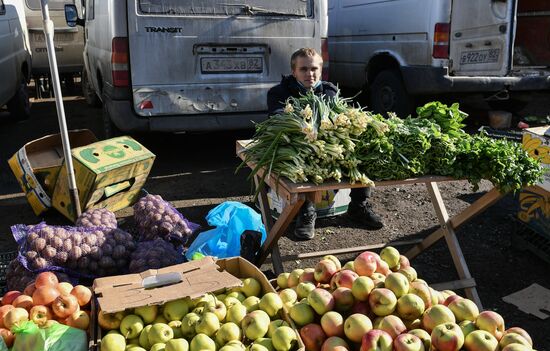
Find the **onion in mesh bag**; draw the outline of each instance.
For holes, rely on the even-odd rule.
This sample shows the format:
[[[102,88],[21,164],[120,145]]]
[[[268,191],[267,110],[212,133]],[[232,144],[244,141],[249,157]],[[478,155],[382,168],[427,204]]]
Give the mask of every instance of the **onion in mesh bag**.
[[[148,194],[140,199],[133,207],[134,211],[134,218],[142,241],[152,240],[159,237],[168,240],[173,240],[184,244],[192,233],[189,222],[168,202],[162,199],[161,195],[156,195]]]
[[[150,241],[144,241],[137,244],[136,250],[132,253],[129,268],[130,273],[139,273],[149,269],[157,269],[180,263],[183,261],[183,256],[179,254],[173,245],[160,238]]]
[[[91,209],[84,212],[79,216],[76,222],[76,226],[94,227],[99,226],[104,226],[110,228],[117,228],[117,222],[116,217],[114,213],[105,208],[100,208],[98,209]]]

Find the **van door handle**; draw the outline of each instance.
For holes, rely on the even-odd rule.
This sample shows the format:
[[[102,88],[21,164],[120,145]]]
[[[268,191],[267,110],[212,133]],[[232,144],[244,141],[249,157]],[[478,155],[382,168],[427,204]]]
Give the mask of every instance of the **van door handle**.
[[[473,44],[469,43],[465,44],[465,47],[468,48],[472,48],[473,46]]]
[[[490,41],[485,41],[484,44],[486,46],[491,46],[492,44],[492,42]]]

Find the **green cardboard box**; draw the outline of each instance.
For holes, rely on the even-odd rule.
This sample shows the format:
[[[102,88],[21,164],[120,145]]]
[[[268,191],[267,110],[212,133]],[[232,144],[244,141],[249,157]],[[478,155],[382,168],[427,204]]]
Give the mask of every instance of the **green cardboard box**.
[[[121,136],[72,149],[73,162],[80,203],[82,211],[94,208],[106,208],[115,211],[131,205],[138,199],[139,193],[146,180],[156,156],[134,139],[128,136]],[[66,167],[62,167],[56,183],[52,200],[52,206],[72,221],[76,220],[75,206],[71,202]]]

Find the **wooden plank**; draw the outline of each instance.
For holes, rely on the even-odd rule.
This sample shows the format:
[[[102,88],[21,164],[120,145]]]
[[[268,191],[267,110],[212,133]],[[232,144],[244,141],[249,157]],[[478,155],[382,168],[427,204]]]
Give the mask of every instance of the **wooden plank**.
[[[431,283],[430,286],[436,290],[455,290],[460,289],[471,288],[476,287],[476,283],[474,278],[468,278],[470,279],[465,279],[447,282],[441,283],[434,283],[436,284]]]
[[[271,252],[275,244],[277,244],[279,239],[285,231],[298,212],[300,208],[303,204],[305,200],[305,195],[299,195],[296,200],[288,203],[284,208],[281,214],[275,223],[270,231],[266,240],[262,246],[259,258],[256,263],[259,266],[264,263],[267,257]]]
[[[444,236],[443,228],[440,228],[432,233],[427,237],[419,244],[413,247],[403,254],[411,260],[417,256],[422,252],[433,245],[435,243]]]

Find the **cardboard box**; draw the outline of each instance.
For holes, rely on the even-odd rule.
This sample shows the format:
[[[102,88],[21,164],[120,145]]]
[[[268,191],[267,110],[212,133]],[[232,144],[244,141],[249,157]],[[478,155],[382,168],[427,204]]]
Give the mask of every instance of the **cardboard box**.
[[[543,235],[550,239],[550,192],[538,186],[523,189],[519,194],[518,197],[519,210],[518,208],[518,219],[524,223],[534,231]]]
[[[53,134],[28,142],[7,161],[9,165],[27,198],[35,214],[39,215],[51,207],[51,199],[58,176],[64,160],[63,147],[60,134]],[[86,129],[69,131],[69,138],[71,147],[77,147],[87,145],[98,140],[91,131]]]
[[[539,185],[540,186],[547,191],[550,191],[550,126],[545,126],[541,127],[529,128],[524,131],[522,143],[523,143],[523,148],[528,152],[530,156],[539,159],[547,170],[543,180]]]
[[[335,190],[323,190],[321,196],[321,201],[315,204],[317,216],[319,218],[334,216],[347,212],[348,206],[351,200],[349,195],[351,191],[350,189],[339,189]],[[267,194],[268,201],[271,214],[274,218],[278,218],[284,208],[285,203],[282,198],[279,197],[274,190],[270,188]]]
[[[96,279],[93,286],[94,298],[101,310],[108,312],[117,312],[129,308],[146,305],[159,304],[185,297],[197,298],[209,292],[214,292],[224,288],[229,288],[242,285],[241,278],[253,277],[258,280],[262,287],[262,293],[275,292],[273,287],[262,272],[254,265],[242,257],[236,257],[218,260],[211,257],[207,257],[203,259],[186,263],[163,268],[158,270],[151,270],[138,274],[133,274],[101,278]],[[169,274],[175,273],[180,275],[182,281],[170,285],[148,289],[143,288],[142,283],[144,278],[153,277],[159,274]],[[295,330],[298,336],[298,351],[304,351],[305,347],[294,324],[287,314],[283,309],[283,317]],[[91,342],[98,351],[101,347],[102,329],[96,326],[95,340]]]
[[[72,149],[73,162],[80,203],[82,211],[93,208],[106,208],[112,211],[116,211],[132,204],[137,200],[140,191],[145,182],[154,162],[155,155],[128,135],[97,142],[77,148]],[[66,168],[62,168],[56,182],[51,205],[72,221],[76,221],[76,212],[70,196]]]

